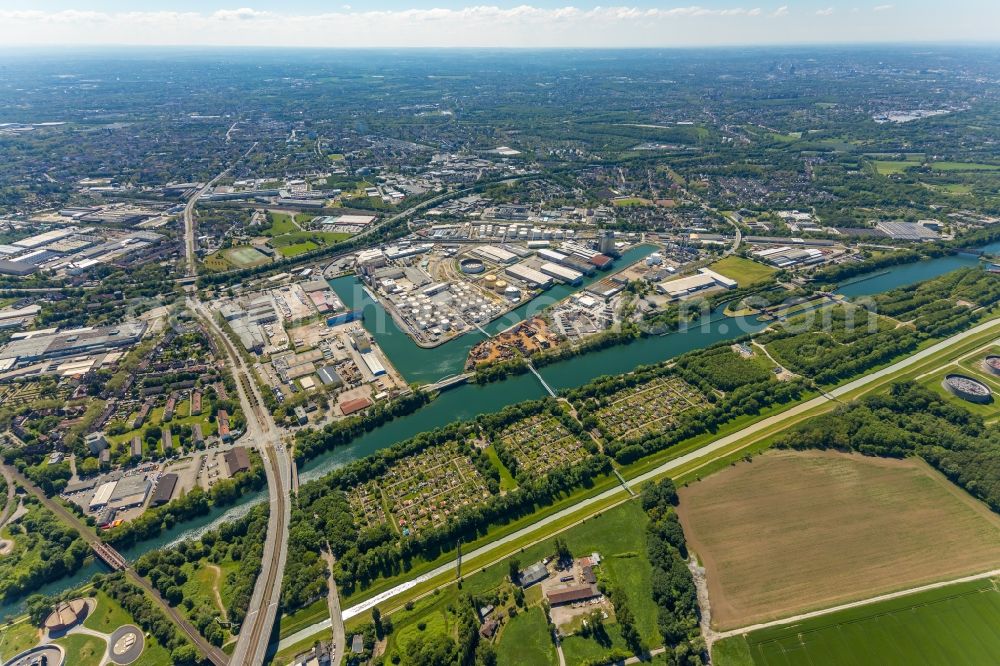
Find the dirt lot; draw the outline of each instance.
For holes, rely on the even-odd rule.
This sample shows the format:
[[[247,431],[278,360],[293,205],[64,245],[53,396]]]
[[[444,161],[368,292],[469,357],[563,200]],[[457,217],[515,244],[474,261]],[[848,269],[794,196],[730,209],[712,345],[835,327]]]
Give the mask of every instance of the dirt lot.
[[[706,567],[713,623],[719,630],[740,627],[886,592],[991,569],[1000,564],[1000,518],[918,459],[890,460],[827,452],[775,452],[726,469],[681,490],[680,515],[690,548]]]

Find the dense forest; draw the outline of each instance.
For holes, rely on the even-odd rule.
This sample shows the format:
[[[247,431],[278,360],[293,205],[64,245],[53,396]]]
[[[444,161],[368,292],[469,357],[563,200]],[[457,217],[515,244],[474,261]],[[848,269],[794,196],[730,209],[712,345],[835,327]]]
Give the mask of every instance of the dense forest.
[[[45,584],[79,570],[90,553],[90,548],[74,529],[65,525],[33,497],[27,495],[23,500],[28,512],[5,529],[14,543],[12,552],[0,558],[0,600],[7,601],[33,591]]]
[[[140,557],[135,565],[136,571],[149,579],[163,597],[173,605],[182,605],[192,623],[210,643],[220,647],[227,635],[221,624],[217,621],[222,613],[206,590],[200,595],[185,594],[184,587],[198,570],[210,565],[223,566],[228,572],[220,583],[222,599],[226,602],[225,619],[231,633],[237,633],[246,616],[256,580],[260,571],[268,517],[268,504],[258,504],[245,517],[223,523],[219,528],[203,534],[200,539],[183,541],[175,548],[151,551]]]
[[[668,662],[677,666],[694,666],[704,663],[706,650],[699,626],[700,615],[695,584],[687,563],[688,554],[685,537],[676,512],[679,499],[673,483],[669,478],[648,484],[642,491],[642,505],[649,518],[647,529],[647,554],[653,569],[651,585],[652,596],[659,609],[657,624],[665,645],[670,649]]]

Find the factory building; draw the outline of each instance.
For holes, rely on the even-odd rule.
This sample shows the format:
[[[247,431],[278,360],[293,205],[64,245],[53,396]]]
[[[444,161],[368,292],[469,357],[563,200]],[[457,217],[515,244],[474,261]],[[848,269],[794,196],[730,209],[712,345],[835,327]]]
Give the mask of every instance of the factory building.
[[[568,284],[577,285],[581,283],[583,277],[581,273],[554,263],[549,262],[544,264],[540,267],[540,271],[546,275],[550,276],[564,283]]]
[[[107,506],[115,489],[118,481],[110,481],[99,486],[91,500],[88,507],[91,512],[97,511]]]
[[[527,284],[530,286],[545,289],[549,288],[552,284],[552,278],[546,274],[522,264],[516,264],[506,268],[505,273],[509,276]]]
[[[660,283],[657,286],[658,291],[675,299],[679,299],[710,288],[721,287],[728,289],[734,289],[739,285],[736,281],[708,269],[702,269],[694,275]]]
[[[822,252],[815,248],[793,248],[789,246],[783,246],[752,252],[753,256],[778,268],[787,268],[799,265],[807,265],[819,263],[825,259]]]
[[[373,376],[376,377],[381,376],[386,374],[386,370],[374,352],[369,351],[361,354],[361,358]]]
[[[134,345],[140,341],[147,328],[144,322],[133,321],[107,327],[88,327],[43,334],[26,336],[13,340],[0,349],[0,361],[6,360],[10,364],[25,364],[44,359],[78,356],[108,351],[122,347]]]
[[[517,260],[517,255],[505,249],[490,245],[484,245],[474,249],[472,253],[482,258],[494,263],[503,264],[510,264]]]

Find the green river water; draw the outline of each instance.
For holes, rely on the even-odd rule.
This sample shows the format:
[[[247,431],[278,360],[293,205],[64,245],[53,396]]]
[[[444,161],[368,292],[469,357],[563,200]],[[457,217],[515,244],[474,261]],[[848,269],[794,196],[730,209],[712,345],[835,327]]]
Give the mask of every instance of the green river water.
[[[354,440],[351,444],[321,455],[299,467],[302,482],[319,477],[340,466],[430,429],[498,410],[511,404],[547,395],[538,380],[529,373],[486,385],[464,385],[441,392],[439,397],[415,413],[390,422]],[[617,346],[546,366],[539,371],[555,391],[585,384],[598,376],[625,373],[640,365],[662,362],[683,353],[762,329],[766,325],[753,318],[734,319],[715,313],[707,322],[685,331],[640,339],[628,345]],[[429,383],[462,371],[469,349],[483,338],[481,333],[469,333],[433,349],[420,348],[398,328],[385,311],[360,286],[354,276],[331,280],[331,286],[349,307],[365,310],[364,324],[399,371],[410,382]],[[978,258],[968,255],[956,255],[894,267],[847,281],[838,291],[853,298],[871,295],[931,278],[978,262]],[[131,561],[149,550],[165,547],[244,514],[252,505],[263,500],[267,493],[257,493],[242,498],[236,506],[212,510],[208,515],[179,524],[155,538],[141,543],[121,553]],[[607,274],[599,273],[579,287],[557,286],[486,327],[493,334],[565,297]],[[80,585],[95,573],[107,570],[97,562],[70,576],[44,586],[40,591],[50,595]],[[616,262],[616,269],[642,259],[655,249],[646,244],[632,249]],[[23,610],[23,599],[0,604],[0,618]],[[1000,244],[983,248],[991,252],[1000,251]]]

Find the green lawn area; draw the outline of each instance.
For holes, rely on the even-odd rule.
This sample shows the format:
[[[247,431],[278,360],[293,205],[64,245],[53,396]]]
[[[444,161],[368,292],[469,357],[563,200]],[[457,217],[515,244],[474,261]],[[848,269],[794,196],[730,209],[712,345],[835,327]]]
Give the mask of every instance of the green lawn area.
[[[135,435],[142,437],[145,429],[151,426],[161,426],[169,425],[174,428],[172,440],[175,447],[180,447],[180,438],[175,429],[179,426],[200,423],[202,434],[205,438],[215,435],[217,431],[217,423],[209,421],[209,405],[207,401],[203,401],[203,412],[198,415],[190,416],[190,398],[177,401],[171,422],[164,423],[162,419],[165,406],[161,405],[151,410],[146,420],[141,428],[137,430],[130,430],[122,434],[107,436],[114,451],[128,444]],[[126,423],[131,424],[136,416],[136,411],[128,416]],[[157,451],[161,450],[161,446],[158,442]]]
[[[300,255],[318,248],[319,246],[311,241],[307,241],[305,242],[279,247],[278,250],[284,257],[292,257]]]
[[[298,611],[292,615],[284,615],[280,617],[279,622],[280,636],[284,637],[292,634],[311,625],[329,618],[329,614],[327,600],[323,598]]]
[[[501,462],[493,446],[488,446],[484,451],[491,462],[498,470],[500,474],[500,486],[501,490],[509,490],[517,487],[517,483],[507,468]]]
[[[879,175],[896,175],[903,174],[907,169],[920,166],[920,163],[915,161],[899,161],[878,160],[871,162]]]
[[[291,662],[295,656],[311,648],[319,641],[328,641],[332,640],[333,636],[332,630],[328,628],[318,633],[290,646],[271,657],[270,661],[265,660],[265,664],[269,664],[272,666],[283,666]]]
[[[1000,170],[1000,166],[991,164],[979,163],[969,163],[949,161],[942,161],[938,162],[932,162],[930,165],[933,170],[938,171],[985,171]]]
[[[646,199],[638,197],[629,197],[625,198],[612,200],[612,204],[617,207],[630,207],[646,205],[651,205],[650,201]]]
[[[292,218],[289,214],[269,211],[267,215],[272,224],[265,230],[262,233],[267,236],[274,237],[289,233],[294,232],[299,230]]]
[[[974,367],[961,367],[957,365],[953,365],[922,380],[921,384],[930,390],[939,395],[947,401],[970,412],[981,416],[986,420],[1000,415],[1000,405],[996,398],[999,388],[996,380],[986,375]],[[942,383],[946,375],[955,373],[969,376],[987,385],[994,393],[994,399],[990,403],[979,404],[966,401],[954,395],[944,388]]]
[[[741,636],[733,636],[715,642],[712,646],[711,655],[714,666],[753,666],[754,662],[749,650],[749,646],[745,638]]]
[[[624,590],[645,644],[650,647],[658,647],[662,642],[656,627],[657,611],[650,592],[651,567],[645,557],[645,534],[646,516],[639,504],[633,501],[608,510],[560,534],[577,557],[597,551],[604,559],[596,571],[601,579]],[[386,653],[389,658],[398,649],[405,655],[405,645],[416,636],[444,627],[450,632],[453,628],[453,615],[446,609],[457,601],[462,593],[485,596],[502,588],[507,572],[507,560],[466,575],[462,590],[449,586],[416,601],[412,610],[400,609],[392,614],[395,631],[390,637]],[[501,632],[497,650],[500,655],[511,645],[510,636],[529,629],[517,628],[526,614],[538,613],[545,644],[550,644],[539,606],[541,586],[534,586],[525,592],[526,603],[536,607],[523,610],[506,624]],[[515,555],[523,567],[553,553],[553,541],[548,539]],[[608,651],[591,639],[576,638],[571,649],[582,655],[605,656]],[[609,635],[618,638],[614,646],[624,648],[616,625],[610,621],[607,626]],[[283,625],[280,633],[287,635],[296,629]],[[310,624],[295,617],[295,626]],[[417,626],[422,623],[426,626],[422,632]],[[500,663],[519,663],[515,661],[505,662],[502,655]],[[365,614],[360,620],[369,621]]]
[[[729,256],[710,265],[710,269],[738,282],[739,287],[745,287],[766,280],[777,271],[773,267],[767,266],[745,258],[736,256]]]
[[[134,623],[131,618],[118,604],[102,591],[96,590],[92,595],[97,601],[97,606],[84,622],[84,627],[109,634],[121,626]]]
[[[843,664],[879,664],[883,666],[935,666],[939,664],[994,664],[1000,651],[1000,594],[994,581],[987,579],[954,585],[822,616],[788,625],[752,632],[745,640],[741,637],[713,650],[717,666],[790,666],[794,664],[809,664],[813,666],[839,666]],[[744,640],[746,650],[737,644]]]
[[[94,636],[79,634],[70,634],[53,642],[65,648],[67,655],[67,663],[71,663],[75,666],[101,666],[107,647],[106,642]]]
[[[553,666],[558,663],[556,651],[548,632],[545,618],[540,608],[533,608],[519,614],[508,623],[501,635],[497,648],[498,666]]]
[[[223,250],[222,254],[226,261],[240,268],[249,267],[263,264],[269,261],[268,257],[255,248],[248,246],[241,246]]]
[[[40,636],[39,630],[29,622],[23,621],[16,624],[4,627],[0,632],[0,659],[5,661],[17,654],[37,644]]]

